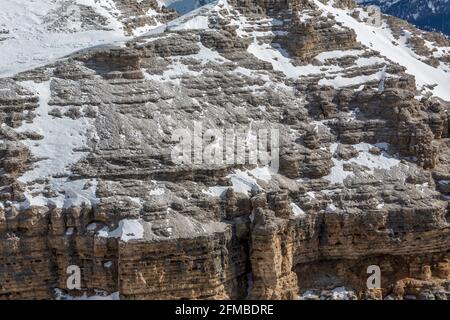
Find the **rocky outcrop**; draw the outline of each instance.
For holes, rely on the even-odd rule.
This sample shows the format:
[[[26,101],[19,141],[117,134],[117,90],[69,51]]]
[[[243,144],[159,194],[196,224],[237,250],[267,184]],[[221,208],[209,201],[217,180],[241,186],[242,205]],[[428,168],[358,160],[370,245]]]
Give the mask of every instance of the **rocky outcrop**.
[[[450,40],[445,36],[437,32],[425,32],[410,24],[405,21],[388,15],[387,22],[396,38],[400,42],[405,41],[414,53],[418,55],[424,63],[426,63],[436,68],[445,68],[449,66],[449,58],[448,49],[450,46]]]
[[[163,6],[161,7],[158,1],[154,0],[137,1],[135,0],[112,0],[115,4],[116,9],[120,11],[121,13],[120,19],[124,26],[124,31],[133,36],[134,30],[145,27],[165,23],[176,18],[178,15],[176,11]]]
[[[347,50],[357,48],[356,35],[354,31],[349,29],[345,29],[335,28],[335,22],[325,17],[321,16],[319,12],[313,11],[305,21],[300,15],[293,15],[289,33],[285,41],[286,47],[293,56],[297,57],[304,62],[310,62],[318,54],[325,51],[340,50]]]

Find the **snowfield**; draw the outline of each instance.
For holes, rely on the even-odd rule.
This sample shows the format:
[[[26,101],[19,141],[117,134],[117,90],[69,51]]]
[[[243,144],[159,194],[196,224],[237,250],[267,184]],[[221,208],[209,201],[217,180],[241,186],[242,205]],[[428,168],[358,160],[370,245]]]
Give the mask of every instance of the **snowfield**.
[[[115,17],[118,13],[111,0],[76,0],[77,4],[90,6],[99,15],[105,17],[108,21],[103,30],[93,29],[83,29],[80,19],[78,7],[74,5],[64,8],[60,7],[64,1],[48,0],[0,0],[0,26],[8,30],[6,40],[0,41],[0,77],[7,77],[26,70],[45,65],[69,54],[81,49],[125,40],[121,25]],[[67,16],[67,19],[64,32],[60,30],[49,30],[52,20],[62,16]]]
[[[124,26],[120,20],[122,13],[117,9],[114,0],[0,0],[0,31],[6,31],[0,38],[0,77],[8,77],[33,68],[45,65],[79,50],[92,47],[112,44],[120,45],[133,37],[124,35]],[[139,36],[162,24],[141,27],[134,30],[134,35]],[[159,1],[159,5],[169,6],[166,2],[170,4],[171,0]],[[155,10],[149,10],[147,16],[153,16],[157,14]]]
[[[419,88],[427,85],[436,86],[430,91],[435,95],[445,100],[450,101],[450,75],[441,69],[437,69],[419,60],[404,43],[399,43],[393,36],[391,31],[385,24],[381,27],[375,27],[359,21],[349,15],[348,11],[333,7],[333,0],[326,6],[318,0],[314,0],[315,4],[323,11],[323,15],[325,16],[331,13],[335,16],[336,21],[340,22],[345,26],[356,31],[358,41],[370,48],[381,53],[385,57],[403,66],[407,69],[407,73],[414,75]]]
[[[125,35],[119,18],[121,14],[112,0],[77,0],[73,2],[50,0],[26,0],[26,5],[20,0],[0,0],[0,30],[7,30],[0,43],[0,77],[7,77],[36,67],[45,65],[81,49],[110,44],[120,45],[130,38]],[[314,0],[315,4],[323,11],[323,15],[333,14],[338,22],[355,31],[360,42],[369,48],[379,52],[385,57],[405,67],[408,73],[415,75],[419,89],[426,89],[442,99],[450,101],[450,74],[443,68],[435,68],[422,62],[407,45],[405,39],[396,40],[387,26],[375,27],[354,19],[346,10],[333,7],[333,0],[327,4]],[[195,0],[160,0],[159,5],[174,8],[184,15],[164,25],[147,26],[135,31],[135,35],[148,35],[163,32],[168,29],[174,31],[182,31],[208,28],[207,11],[212,10],[219,11],[218,6],[229,8],[227,1]],[[250,45],[248,51],[262,60],[271,62],[276,70],[282,71],[289,79],[320,72],[320,68],[312,65],[300,66],[293,66],[289,58],[283,51],[266,44],[260,45],[255,42]],[[343,78],[338,75],[333,78],[323,79],[321,84],[342,87],[354,85],[371,80],[382,80],[382,72],[369,77]],[[321,53],[317,58],[319,60],[351,54],[356,55],[357,51]],[[361,59],[357,62],[359,66],[382,63],[383,59]],[[239,18],[238,34],[243,35],[247,20]],[[82,10],[83,6],[91,8],[89,15],[90,24],[82,23],[85,19],[86,12]],[[339,71],[338,67],[330,68],[327,72]],[[268,20],[268,24],[277,24],[276,19]],[[157,13],[151,10],[147,14],[152,17]]]

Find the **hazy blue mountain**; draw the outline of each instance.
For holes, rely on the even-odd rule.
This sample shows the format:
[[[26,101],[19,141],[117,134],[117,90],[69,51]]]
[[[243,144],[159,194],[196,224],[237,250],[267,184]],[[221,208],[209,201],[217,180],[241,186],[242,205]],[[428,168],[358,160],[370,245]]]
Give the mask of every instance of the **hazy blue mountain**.
[[[361,0],[358,2],[365,4],[374,4],[380,6],[384,12],[404,19],[416,25],[422,29],[440,31],[450,36],[450,0],[426,0],[428,1],[420,0]]]

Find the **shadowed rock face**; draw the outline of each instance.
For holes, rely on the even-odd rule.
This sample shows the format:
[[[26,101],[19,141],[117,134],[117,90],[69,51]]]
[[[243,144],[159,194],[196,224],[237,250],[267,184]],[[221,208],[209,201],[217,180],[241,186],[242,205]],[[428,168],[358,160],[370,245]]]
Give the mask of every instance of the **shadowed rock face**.
[[[450,274],[449,256],[450,234],[448,207],[450,164],[448,113],[450,106],[431,80],[420,78],[402,61],[393,61],[393,52],[379,52],[361,42],[359,35],[368,27],[364,22],[364,12],[348,0],[324,4],[318,1],[255,1],[214,2],[151,33],[128,41],[125,46],[94,48],[79,52],[50,65],[0,79],[0,299],[36,298],[43,299],[72,295],[118,292],[122,299],[340,299],[391,298],[449,299]],[[176,128],[194,129],[194,122],[201,122],[202,130],[240,128],[256,130],[276,127],[280,132],[279,170],[240,164],[176,164],[172,156],[176,142],[171,139]],[[67,266],[76,265],[82,270],[81,290],[67,290]],[[367,266],[378,265],[382,274],[380,290],[367,290]],[[387,19],[393,41],[411,26]],[[432,68],[437,75],[444,74],[445,63],[434,67],[414,57],[421,68]],[[354,29],[338,18],[346,11]],[[391,50],[404,50],[400,41]],[[373,33],[380,38],[384,28]]]

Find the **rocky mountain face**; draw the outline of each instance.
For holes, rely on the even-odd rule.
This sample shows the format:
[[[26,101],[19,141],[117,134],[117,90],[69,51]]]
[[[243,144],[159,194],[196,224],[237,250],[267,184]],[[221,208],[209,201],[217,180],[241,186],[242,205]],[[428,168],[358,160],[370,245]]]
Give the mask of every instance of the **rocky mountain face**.
[[[358,0],[362,4],[369,5],[373,4],[379,6],[386,13],[406,20],[423,29],[432,31],[440,31],[447,35],[450,35],[450,4],[448,0],[433,0],[429,1],[413,0]]]
[[[167,17],[174,13],[149,1],[110,0],[116,4],[124,34],[149,23],[148,7],[156,11],[152,17],[161,23],[149,31],[114,44],[93,47],[0,80],[0,299],[36,298],[41,299],[100,296],[104,298],[143,299],[450,299],[450,160],[449,119],[450,41],[441,35],[423,32],[396,18],[386,17],[381,27],[370,25],[368,12],[348,0],[218,0],[174,19]],[[236,163],[175,163],[173,132],[181,127],[193,130],[197,121],[205,132],[209,129],[248,128],[244,141],[250,146],[252,134],[259,129],[276,128],[279,132],[279,169]],[[76,265],[81,269],[81,290],[67,290],[68,266]],[[367,288],[367,267],[376,265],[381,269],[381,288]],[[91,17],[81,24],[86,28],[110,23],[112,18]],[[67,20],[53,19],[52,30],[67,26]]]
[[[25,6],[23,0],[1,0],[0,23],[0,76],[4,77],[44,65],[63,57],[75,51],[90,47],[114,43],[121,46],[127,41],[177,17],[177,12],[173,9],[166,8],[164,1],[150,0],[56,0],[28,1]]]

